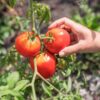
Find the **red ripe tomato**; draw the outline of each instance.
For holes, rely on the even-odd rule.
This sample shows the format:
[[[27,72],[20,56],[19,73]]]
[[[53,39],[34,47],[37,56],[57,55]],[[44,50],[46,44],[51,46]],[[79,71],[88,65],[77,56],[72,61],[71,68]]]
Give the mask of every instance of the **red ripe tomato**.
[[[35,33],[31,32],[23,32],[18,36],[17,37],[15,41],[15,46],[18,52],[25,57],[29,57],[34,56],[39,52],[41,45],[40,40],[37,36],[33,39],[30,39],[30,37]]]
[[[55,72],[56,68],[56,61],[54,55],[51,54],[47,52],[42,52],[44,53],[41,53],[36,56],[36,60],[37,68],[38,72],[45,78],[49,78],[52,77]],[[33,58],[30,58],[30,64],[32,69],[34,70],[34,63]]]
[[[47,49],[52,53],[54,53],[58,54],[60,50],[61,50],[67,46],[70,45],[70,36],[68,32],[63,29],[59,28],[56,28],[49,30],[46,34],[47,37],[51,37],[54,38],[50,40],[48,39],[44,39],[44,44]]]

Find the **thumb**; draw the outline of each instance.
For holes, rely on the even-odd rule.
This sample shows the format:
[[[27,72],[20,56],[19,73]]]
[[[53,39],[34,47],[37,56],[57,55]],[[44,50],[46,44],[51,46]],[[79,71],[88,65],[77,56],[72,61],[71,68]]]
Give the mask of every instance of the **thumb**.
[[[78,53],[79,51],[79,44],[75,44],[70,46],[64,48],[64,49],[59,52],[59,56],[61,57],[69,55],[74,53]]]

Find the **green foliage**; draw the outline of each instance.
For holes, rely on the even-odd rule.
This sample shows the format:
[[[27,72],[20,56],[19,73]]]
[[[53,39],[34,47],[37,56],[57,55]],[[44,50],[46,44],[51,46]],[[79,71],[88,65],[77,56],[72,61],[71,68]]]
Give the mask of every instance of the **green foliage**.
[[[12,7],[14,7],[16,4],[17,0],[7,0],[8,5]]]
[[[33,5],[34,14],[37,20],[39,20],[40,24],[40,25],[45,22],[47,23],[51,18],[51,15],[49,6],[48,6],[44,4],[34,2]]]
[[[12,41],[9,39],[13,39],[15,36],[15,35],[19,33],[19,29],[20,31],[24,31],[28,29],[29,29],[29,23],[30,21],[25,18],[20,17],[16,16],[11,16],[13,17],[3,15],[2,17],[1,15],[0,22],[0,56],[1,56],[7,53],[7,50],[5,48],[9,47],[12,43],[9,43]]]
[[[11,98],[23,98],[20,100],[24,100],[23,96],[25,87],[26,87],[29,82],[28,80],[22,80],[24,79],[20,80],[20,76],[18,72],[11,72],[13,73],[9,73],[7,77],[5,77],[6,83],[5,81],[5,85],[0,85],[0,98],[1,100],[8,99],[6,100],[11,100]]]
[[[19,80],[19,73],[15,72],[11,73],[9,76],[8,74],[7,81],[8,87],[11,88],[15,87],[16,82]]]
[[[47,23],[46,24],[50,21],[51,17],[50,9],[48,5],[36,2],[32,2],[32,8],[29,8],[27,14],[30,18],[30,15],[32,20],[33,20],[32,24],[34,24],[33,27],[35,28],[34,31],[37,31],[35,32],[40,33],[40,30],[43,23]],[[31,5],[31,4],[30,3],[30,5]]]
[[[88,7],[90,6],[86,5],[80,5],[80,9],[82,12],[81,13],[83,14],[79,14],[77,11],[77,15],[73,16],[72,18],[78,22],[84,25],[84,26],[88,26],[87,27],[96,31],[100,31],[100,22],[99,24],[100,18],[100,13],[95,13],[92,11],[94,10]]]

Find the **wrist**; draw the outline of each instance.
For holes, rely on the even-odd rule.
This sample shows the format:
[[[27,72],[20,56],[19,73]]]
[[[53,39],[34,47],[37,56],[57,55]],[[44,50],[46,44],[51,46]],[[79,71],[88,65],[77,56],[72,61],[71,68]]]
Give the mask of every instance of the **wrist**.
[[[94,40],[96,48],[95,47],[96,51],[100,51],[100,33],[99,32],[95,32],[96,36],[95,34],[95,40]]]

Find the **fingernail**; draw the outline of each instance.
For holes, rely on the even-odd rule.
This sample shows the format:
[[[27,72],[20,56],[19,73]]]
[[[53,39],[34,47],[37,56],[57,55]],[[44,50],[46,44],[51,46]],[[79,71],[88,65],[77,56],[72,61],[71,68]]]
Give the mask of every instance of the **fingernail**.
[[[64,52],[59,52],[59,56],[62,57],[64,56]]]

